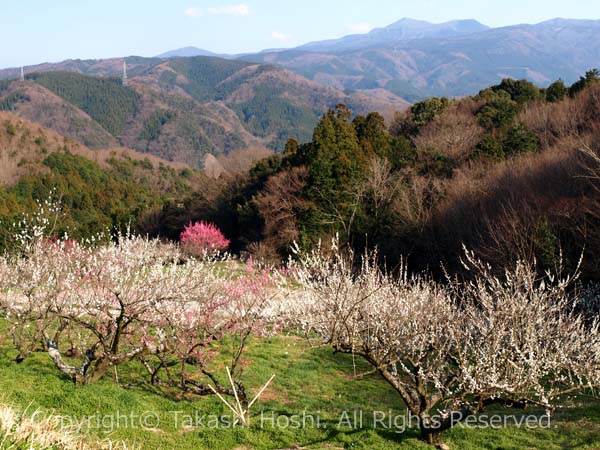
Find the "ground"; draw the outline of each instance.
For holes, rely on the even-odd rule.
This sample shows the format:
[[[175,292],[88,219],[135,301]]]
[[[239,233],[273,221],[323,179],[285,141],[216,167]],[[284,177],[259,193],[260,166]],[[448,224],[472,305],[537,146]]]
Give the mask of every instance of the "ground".
[[[375,373],[359,359],[337,354],[326,348],[315,348],[298,336],[280,336],[269,339],[255,339],[248,352],[244,380],[252,393],[274,373],[276,378],[254,409],[250,428],[228,427],[221,419],[216,429],[214,416],[228,415],[228,409],[215,397],[182,399],[147,386],[126,387],[115,382],[114,375],[90,386],[75,386],[55,370],[46,354],[36,354],[18,366],[12,360],[14,354],[7,339],[0,338],[0,401],[28,411],[42,411],[63,416],[66,424],[86,421],[79,431],[90,434],[89,440],[125,440],[132,448],[155,449],[234,450],[265,449],[361,449],[370,450],[425,449],[429,448],[417,440],[416,429],[402,431],[402,421],[397,422],[398,429],[388,429],[380,421],[375,428],[372,419],[376,410],[379,418],[404,417],[405,409],[395,392]],[[563,401],[564,406],[552,417],[549,428],[533,430],[511,426],[499,430],[455,428],[446,435],[446,442],[454,449],[468,450],[483,449],[544,449],[600,449],[600,402],[587,397]],[[140,366],[133,364],[119,370],[119,380],[123,384],[139,380]],[[284,427],[289,420],[307,424],[304,428],[296,426]],[[353,413],[363,410],[363,423],[360,429],[359,416]],[[504,410],[499,413],[521,415],[520,411]],[[532,410],[524,414],[543,415],[543,411]],[[356,429],[349,427],[349,423],[356,423]]]

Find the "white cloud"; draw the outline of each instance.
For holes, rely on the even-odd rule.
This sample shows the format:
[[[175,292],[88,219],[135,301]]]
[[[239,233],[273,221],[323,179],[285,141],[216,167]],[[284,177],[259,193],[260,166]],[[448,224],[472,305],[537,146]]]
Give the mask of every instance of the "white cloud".
[[[202,15],[202,12],[200,8],[194,7],[190,7],[186,9],[184,13],[186,17],[198,17]]]
[[[288,42],[292,39],[292,35],[287,35],[283,33],[277,31],[273,31],[271,34],[272,39],[276,41],[283,42]]]
[[[216,15],[229,15],[248,16],[250,13],[250,9],[248,5],[241,3],[243,4],[234,5],[219,7],[213,7],[207,8],[208,13]]]
[[[353,32],[358,33],[367,33],[374,29],[374,28],[371,24],[367,23],[355,23],[348,26],[348,29]]]

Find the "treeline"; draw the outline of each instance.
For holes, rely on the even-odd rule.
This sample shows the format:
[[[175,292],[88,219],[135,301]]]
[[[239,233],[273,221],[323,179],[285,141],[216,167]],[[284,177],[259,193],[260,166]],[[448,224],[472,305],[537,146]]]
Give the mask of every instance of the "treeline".
[[[166,206],[147,231],[173,238],[190,219],[215,221],[232,241],[233,249],[273,260],[287,256],[291,243],[312,244],[337,234],[358,250],[376,246],[387,263],[393,266],[404,256],[414,269],[459,271],[463,244],[500,268],[520,257],[537,260],[540,269],[555,268],[561,260],[567,269],[574,269],[583,251],[585,276],[600,278],[600,268],[594,257],[600,254],[600,209],[597,178],[592,177],[596,162],[580,150],[600,147],[600,85],[597,71],[590,71],[570,88],[559,81],[542,90],[526,80],[504,80],[472,97],[461,99],[431,98],[413,105],[406,113],[398,113],[388,128],[378,113],[355,117],[343,104],[323,115],[310,142],[302,144],[290,139],[283,152],[260,161],[248,172],[220,182],[209,192],[198,193],[179,203]]]

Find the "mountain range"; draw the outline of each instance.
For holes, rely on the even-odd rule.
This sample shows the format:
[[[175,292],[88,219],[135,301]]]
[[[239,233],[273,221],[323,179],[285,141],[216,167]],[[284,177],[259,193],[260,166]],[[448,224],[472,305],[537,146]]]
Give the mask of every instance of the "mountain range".
[[[542,87],[559,78],[570,84],[587,70],[600,65],[600,21],[556,19],[533,25],[525,24],[493,29],[474,20],[460,20],[437,24],[411,19],[403,19],[386,27],[333,40],[309,43],[293,49],[272,49],[253,54],[224,55],[193,47],[186,47],[149,58],[136,56],[96,60],[71,60],[25,67],[26,81],[19,81],[20,70],[15,68],[0,71],[0,110],[9,111],[93,148],[123,146],[196,167],[202,167],[206,155],[223,155],[235,150],[253,147],[281,150],[289,137],[307,142],[319,117],[329,108],[344,102],[356,113],[378,111],[388,118],[396,111],[406,108],[408,104],[430,96],[462,96],[474,93],[505,78],[529,79]],[[122,87],[120,78],[125,60],[130,81]]]
[[[377,28],[365,34],[356,34],[337,39],[309,43],[295,48],[239,55],[221,55],[228,58],[279,65],[317,82],[342,90],[385,89],[412,102],[431,96],[460,96],[469,95],[506,77],[529,80],[544,86],[560,78],[569,83],[576,81],[586,70],[600,65],[600,20],[555,19],[536,24],[522,24],[498,28],[491,28],[474,20],[460,20],[437,24],[406,18],[383,28]],[[195,50],[187,47],[186,54],[193,55]]]
[[[281,149],[289,137],[303,141],[309,140],[316,122],[327,109],[344,102],[357,113],[379,111],[388,116],[408,105],[404,100],[382,89],[349,93],[314,82],[278,66],[203,56],[170,59],[131,57],[126,59],[129,75],[127,87],[116,75],[122,71],[124,59],[92,60],[72,60],[54,64],[44,64],[26,68],[26,80],[5,80],[0,83],[0,110],[10,111],[24,118],[38,123],[91,148],[104,148],[120,145],[161,157],[167,160],[186,163],[194,167],[201,167],[207,154],[222,155],[238,149],[253,147]],[[11,78],[11,71],[0,71],[0,78]]]

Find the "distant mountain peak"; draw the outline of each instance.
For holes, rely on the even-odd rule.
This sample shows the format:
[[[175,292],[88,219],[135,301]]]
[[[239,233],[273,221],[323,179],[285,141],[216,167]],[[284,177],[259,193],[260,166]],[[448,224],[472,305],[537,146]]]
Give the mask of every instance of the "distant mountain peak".
[[[334,53],[354,50],[372,46],[377,46],[426,38],[450,38],[485,31],[490,28],[474,19],[457,20],[441,23],[432,23],[422,20],[405,17],[383,28],[376,28],[366,34],[345,36],[339,39],[318,42],[314,42],[298,47],[298,49],[313,52],[329,52]]]
[[[433,24],[432,23],[422,20],[406,17],[403,18],[385,27],[386,28],[394,28],[402,26],[430,26]]]
[[[579,25],[589,25],[600,22],[599,20],[587,19],[569,19],[557,17],[540,23],[539,25],[551,25],[558,26]]]
[[[157,55],[157,58],[170,58],[183,57],[206,56],[219,56],[219,55],[210,51],[192,46],[187,46],[189,47],[185,47],[170,51]]]
[[[409,18],[403,18],[385,27],[371,31],[371,33],[381,30],[397,30],[401,29],[414,34],[424,34],[415,37],[429,37],[434,34],[437,37],[449,37],[450,34],[468,34],[473,32],[484,31],[490,28],[474,19],[465,19],[455,20],[439,23],[432,23],[427,21]]]

